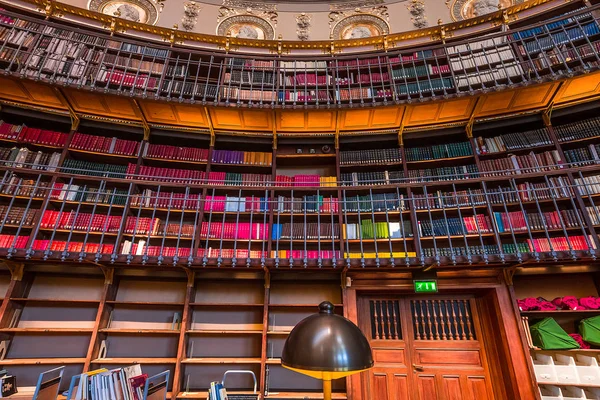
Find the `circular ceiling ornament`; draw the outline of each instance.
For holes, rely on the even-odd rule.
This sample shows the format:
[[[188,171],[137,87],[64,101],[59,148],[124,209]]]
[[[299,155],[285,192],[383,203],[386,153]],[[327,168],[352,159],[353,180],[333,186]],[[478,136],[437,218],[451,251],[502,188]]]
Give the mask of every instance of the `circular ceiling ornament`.
[[[158,20],[158,11],[154,2],[149,0],[90,0],[88,4],[88,10],[99,12],[111,16],[115,16],[129,21],[154,25]]]
[[[496,12],[500,9],[504,9],[523,2],[526,0],[453,0],[453,1],[450,7],[450,11],[453,21],[460,21],[481,16],[490,13]]]
[[[342,19],[333,26],[331,33],[331,37],[336,40],[343,39],[357,39],[366,38],[388,34],[390,30],[388,23],[381,18],[373,15],[365,14],[356,14]]]
[[[217,26],[217,35],[222,36],[229,36],[242,39],[248,39],[271,40],[275,39],[275,29],[266,19],[252,15],[236,15],[223,19]]]

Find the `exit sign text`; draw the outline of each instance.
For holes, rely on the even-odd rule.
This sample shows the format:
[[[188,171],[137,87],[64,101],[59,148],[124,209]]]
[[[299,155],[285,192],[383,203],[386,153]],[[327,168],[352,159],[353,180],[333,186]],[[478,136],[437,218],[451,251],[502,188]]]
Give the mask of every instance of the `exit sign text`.
[[[416,293],[431,293],[438,292],[437,281],[435,280],[422,280],[418,281],[414,281],[414,289]]]

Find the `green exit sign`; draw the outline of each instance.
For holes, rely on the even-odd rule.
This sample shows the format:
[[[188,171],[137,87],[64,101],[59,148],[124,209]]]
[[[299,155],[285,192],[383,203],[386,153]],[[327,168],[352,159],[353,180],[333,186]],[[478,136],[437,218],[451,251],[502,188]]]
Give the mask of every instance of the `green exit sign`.
[[[414,283],[414,288],[416,293],[433,293],[438,292],[437,280],[415,280]]]

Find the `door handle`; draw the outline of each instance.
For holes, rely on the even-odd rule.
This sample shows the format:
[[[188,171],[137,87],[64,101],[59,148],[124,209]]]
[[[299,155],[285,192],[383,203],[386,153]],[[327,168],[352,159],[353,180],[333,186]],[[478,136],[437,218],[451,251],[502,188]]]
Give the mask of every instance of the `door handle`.
[[[413,368],[415,371],[419,371],[420,372],[424,370],[424,367],[422,365],[412,364]]]

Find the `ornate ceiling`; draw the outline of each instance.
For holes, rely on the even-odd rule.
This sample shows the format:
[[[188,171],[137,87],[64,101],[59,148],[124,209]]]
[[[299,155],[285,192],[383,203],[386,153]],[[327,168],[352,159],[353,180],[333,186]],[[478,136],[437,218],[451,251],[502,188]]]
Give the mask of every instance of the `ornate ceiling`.
[[[349,0],[330,3],[319,0],[266,0],[262,1],[246,0],[61,0],[67,4],[100,12],[137,22],[148,23],[167,28],[177,25],[178,29],[191,32],[251,39],[314,40],[343,39],[355,39],[400,32],[457,21],[497,11],[499,4],[503,9],[526,0]]]

